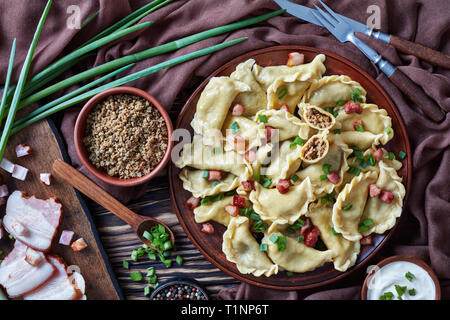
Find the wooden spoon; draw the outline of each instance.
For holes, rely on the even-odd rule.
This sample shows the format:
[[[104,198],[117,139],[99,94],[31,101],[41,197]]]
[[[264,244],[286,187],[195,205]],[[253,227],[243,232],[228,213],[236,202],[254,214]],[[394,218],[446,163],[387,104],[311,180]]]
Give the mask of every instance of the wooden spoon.
[[[142,242],[155,250],[150,241],[143,237],[144,230],[150,232],[150,229],[154,226],[160,224],[164,226],[167,233],[169,233],[172,246],[175,244],[175,238],[173,233],[167,225],[153,218],[139,215],[130,210],[115,198],[101,188],[91,180],[71,166],[61,160],[56,160],[53,165],[53,169],[54,173],[85,195],[111,212],[132,227]]]

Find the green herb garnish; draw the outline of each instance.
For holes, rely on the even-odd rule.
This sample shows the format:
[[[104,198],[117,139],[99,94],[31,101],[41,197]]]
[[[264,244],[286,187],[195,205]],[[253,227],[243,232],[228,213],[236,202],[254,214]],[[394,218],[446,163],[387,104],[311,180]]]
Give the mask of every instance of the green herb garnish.
[[[128,269],[129,269],[129,265],[128,261],[123,261],[122,264],[123,268]]]
[[[365,221],[364,219],[359,227],[359,231],[361,232],[364,232],[368,230],[370,226],[372,226],[374,223],[372,219],[365,219]]]
[[[349,166],[349,170],[348,168],[347,172],[356,175],[354,176],[358,176],[361,172],[361,170],[359,168],[351,166]]]
[[[370,154],[367,159],[367,163],[371,166],[375,166],[376,165],[376,161],[373,155],[371,154]]]
[[[344,100],[340,100],[336,102],[336,106],[339,107],[343,106],[343,104],[344,106],[346,102]]]
[[[299,218],[299,220],[298,218],[294,224],[289,226],[286,230],[289,233],[294,233],[303,227],[305,223],[304,220],[303,220]]]
[[[272,180],[270,178],[266,177],[264,177],[263,180],[263,187],[265,188],[269,188],[272,184]]]
[[[288,94],[288,92],[287,88],[283,88],[278,94],[278,99],[281,100]]]
[[[361,124],[357,124],[356,127],[356,131],[360,132],[364,132],[365,131],[362,125]]]
[[[262,243],[261,245],[260,243],[260,251],[265,252],[266,252],[268,247],[266,243]]]
[[[409,295],[411,296],[415,296],[416,295],[416,291],[415,288],[411,288],[413,289],[408,290]]]
[[[295,183],[296,182],[299,180],[299,177],[295,174],[291,177],[291,181]]]
[[[398,295],[398,298],[401,299],[402,295],[406,292],[407,288],[406,286],[395,285],[395,289]]]
[[[144,289],[144,296],[148,296],[149,295],[151,291],[151,287],[147,285]]]
[[[361,96],[362,92],[359,88],[355,88],[353,92],[351,94],[351,99],[356,102],[362,103],[364,101],[362,97]]]
[[[411,282],[412,282],[412,281],[415,277],[413,273],[412,275],[412,273],[408,271],[405,275],[405,278]]]
[[[302,146],[303,145],[305,141],[301,137],[297,136],[299,137],[296,137],[292,143],[290,144],[290,148],[292,149],[296,147],[298,144],[298,146]]]
[[[388,155],[388,159],[392,161],[393,160],[395,159],[395,154],[393,152],[389,152]]]
[[[149,277],[151,277],[155,275],[155,268],[153,267],[149,267],[148,269],[147,267],[147,272],[146,276]]]
[[[341,134],[341,130],[339,129],[334,129],[333,133],[336,134]]]
[[[392,300],[394,296],[395,295],[391,292],[387,292],[383,293],[382,297],[381,295],[379,299],[382,300]]]
[[[333,226],[331,229],[332,234],[338,236],[336,235],[341,235],[341,233],[337,232],[334,228]]]
[[[176,262],[180,267],[183,263],[183,259],[182,256],[178,255],[176,257]]]
[[[406,158],[406,153],[404,151],[400,151],[398,155],[398,157],[402,160]]]
[[[239,130],[239,126],[237,122],[233,122],[232,126],[231,124],[231,129],[233,134],[237,133]]]
[[[329,164],[324,164],[322,167],[323,172],[326,174],[331,174],[331,165]]]
[[[209,175],[209,171],[208,170],[204,170],[202,173],[202,177],[205,179],[208,179]]]
[[[270,241],[275,244],[278,240],[278,236],[276,234],[272,234],[269,238]]]
[[[351,209],[352,208],[352,204],[348,204],[344,206],[343,205],[342,210],[347,211]]]
[[[386,127],[385,130],[385,132],[389,135],[390,135],[392,131],[390,127]]]
[[[282,235],[279,235],[277,239],[277,245],[278,251],[284,251],[286,249],[287,241],[286,236]]]
[[[297,241],[300,242],[304,242],[304,236],[300,235],[299,237],[298,235]]]
[[[258,115],[258,118],[259,122],[263,123],[267,123],[268,122],[267,117],[266,115]]]
[[[143,276],[141,272],[140,271],[136,271],[138,272],[130,273],[130,277],[134,282],[138,282],[142,280],[143,278]]]
[[[327,180],[327,175],[320,175],[320,180],[323,181]]]

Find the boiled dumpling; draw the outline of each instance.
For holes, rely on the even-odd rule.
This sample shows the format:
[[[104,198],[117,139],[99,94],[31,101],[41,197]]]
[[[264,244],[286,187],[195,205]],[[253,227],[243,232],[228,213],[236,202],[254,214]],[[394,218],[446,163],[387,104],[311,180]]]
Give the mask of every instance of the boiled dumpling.
[[[208,83],[202,93],[198,101],[195,116],[191,123],[191,125],[195,132],[200,134],[207,135],[212,131],[220,131],[233,101],[240,92],[245,92],[250,91],[251,88],[245,83],[226,77],[213,77]]]
[[[297,137],[298,136],[305,140],[309,139],[309,134],[310,130],[309,126],[304,122],[287,111],[283,110],[265,110],[258,112],[254,118],[254,122],[261,122],[261,118],[265,120],[265,126],[268,126],[278,130],[279,141],[282,141]]]
[[[251,91],[239,93],[234,101],[234,103],[240,104],[244,107],[244,111],[243,115],[247,117],[253,116],[260,110],[266,109],[267,105],[267,100],[266,91],[262,89],[258,82],[256,81],[255,76],[252,71],[253,67],[256,63],[254,59],[251,59],[239,64],[234,72],[229,77],[247,84],[251,89]]]
[[[336,202],[333,207],[332,221],[336,232],[341,233],[346,240],[353,241],[359,241],[362,237],[359,230],[361,217],[362,217],[368,196],[369,189],[369,185],[375,183],[378,175],[377,172],[370,171],[353,178],[350,183],[346,185],[337,197]]]
[[[271,261],[264,252],[260,251],[260,246],[250,231],[249,219],[243,216],[232,218],[226,230],[223,235],[223,240],[222,249],[225,254],[228,261],[235,263],[239,271],[244,274],[248,274],[250,273],[257,277],[264,275],[268,277],[278,273],[278,266]]]
[[[254,211],[258,213],[263,220],[276,221],[281,224],[286,223],[292,224],[302,215],[306,213],[308,206],[308,204],[315,200],[309,178],[306,178],[302,183],[290,187],[288,192],[284,194],[280,194],[276,188],[270,189],[266,189],[258,183],[255,183],[255,190],[250,193],[250,200],[253,204]]]
[[[358,82],[354,81],[349,77],[344,75],[333,75],[331,76],[326,76],[313,82],[303,97],[302,102],[308,103],[322,108],[331,107],[335,107],[338,102],[346,102],[351,100],[353,92],[357,89],[360,91],[360,97],[364,103],[366,100],[366,91]]]
[[[398,175],[395,169],[387,166],[383,161],[378,162],[379,170],[379,175],[378,179],[375,183],[380,189],[393,193],[395,199],[389,204],[382,201],[377,197],[369,198],[366,205],[362,218],[361,220],[370,219],[374,222],[367,231],[363,232],[363,235],[367,235],[373,232],[381,234],[390,229],[395,225],[396,219],[402,214],[403,200],[405,193],[405,188],[402,183],[402,179]]]
[[[211,181],[203,177],[204,171],[200,170],[192,170],[185,168],[183,168],[180,173],[179,176],[183,183],[183,188],[186,190],[191,192],[195,197],[200,198],[207,196],[215,195],[236,189],[240,184],[238,177],[230,173],[225,173],[223,179],[220,181]]]
[[[261,145],[262,141],[265,137],[264,125],[260,123],[259,124],[249,119],[242,116],[233,116],[229,114],[225,121],[222,129],[222,133],[226,140],[225,145],[225,151],[234,150],[235,146],[234,136],[238,136],[245,140],[245,145],[242,151],[255,148]]]
[[[194,214],[195,221],[198,223],[202,223],[210,220],[215,221],[226,226],[230,223],[231,215],[224,209],[228,205],[233,205],[233,196],[224,196],[221,200],[215,201],[205,205],[201,205],[193,210]]]
[[[277,224],[273,223],[268,229],[261,243],[267,244],[267,252],[270,259],[281,268],[288,271],[301,273],[313,270],[332,260],[333,253],[331,250],[321,251],[315,249],[307,246],[304,244],[290,237],[286,236],[277,230]],[[285,240],[285,245],[283,250],[279,247],[278,243],[273,241],[275,237],[278,241],[280,237]]]
[[[333,231],[333,224],[331,220],[332,214],[332,207],[327,205],[311,204],[308,210],[307,216],[311,219],[312,223],[320,230],[320,236],[327,248],[333,252],[333,261],[335,269],[343,272],[354,265],[360,251],[360,241],[350,241]]]

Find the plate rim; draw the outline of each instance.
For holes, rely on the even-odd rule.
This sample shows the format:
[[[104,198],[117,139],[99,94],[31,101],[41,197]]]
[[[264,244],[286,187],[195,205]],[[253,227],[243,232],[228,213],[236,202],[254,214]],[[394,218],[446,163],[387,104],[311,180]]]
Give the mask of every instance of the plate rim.
[[[396,105],[387,93],[375,79],[365,71],[349,60],[332,52],[320,48],[298,45],[277,45],[249,51],[237,56],[223,64],[214,71],[197,86],[183,106],[176,120],[174,130],[178,129],[183,118],[192,101],[204,87],[210,79],[238,61],[247,59],[253,56],[275,51],[284,51],[288,50],[297,51],[307,51],[331,57],[356,70],[360,74],[371,82],[384,97],[391,107],[395,115],[399,120],[398,124],[405,139],[407,158],[407,169],[406,173],[407,177],[406,192],[403,202],[402,214],[397,219],[395,224],[378,244],[359,264],[355,265],[349,270],[342,273],[333,278],[324,280],[314,283],[303,285],[291,285],[285,286],[262,283],[245,277],[245,275],[235,272],[226,268],[206,252],[197,242],[187,226],[175,200],[175,193],[172,175],[174,168],[174,163],[170,160],[169,169],[169,187],[172,206],[183,229],[191,241],[204,257],[217,268],[232,277],[240,281],[262,288],[287,291],[311,289],[334,283],[353,274],[369,263],[386,244],[388,242],[404,215],[407,201],[412,180],[412,170],[411,147],[405,124],[403,118],[398,110]]]

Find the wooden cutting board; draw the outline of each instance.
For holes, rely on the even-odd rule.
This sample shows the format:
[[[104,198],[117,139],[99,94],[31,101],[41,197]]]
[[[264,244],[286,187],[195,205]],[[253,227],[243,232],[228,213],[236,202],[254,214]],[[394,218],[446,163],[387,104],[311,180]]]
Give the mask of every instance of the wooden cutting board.
[[[9,160],[30,169],[25,182],[13,178],[4,170],[0,169],[1,174],[11,193],[15,190],[20,190],[41,199],[45,199],[54,196],[63,204],[63,218],[50,252],[62,256],[68,265],[79,269],[86,282],[86,293],[88,300],[105,299],[111,300],[124,299],[121,292],[107,256],[102,246],[91,215],[79,193],[67,184],[52,176],[52,182],[50,186],[41,185],[39,178],[39,173],[51,172],[53,162],[58,159],[68,160],[64,147],[54,124],[49,120],[40,122],[28,127],[10,138],[5,156]],[[65,229],[75,231],[74,241],[82,236],[89,246],[81,252],[74,252],[70,247],[58,244],[61,231]],[[14,151],[14,147],[21,143],[32,146],[32,154],[25,157],[17,158]],[[14,243],[6,236],[0,242],[0,249],[4,251],[0,259],[4,259]],[[6,206],[2,205],[0,209],[0,217],[3,217]]]

